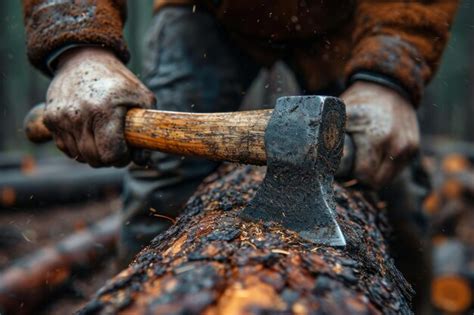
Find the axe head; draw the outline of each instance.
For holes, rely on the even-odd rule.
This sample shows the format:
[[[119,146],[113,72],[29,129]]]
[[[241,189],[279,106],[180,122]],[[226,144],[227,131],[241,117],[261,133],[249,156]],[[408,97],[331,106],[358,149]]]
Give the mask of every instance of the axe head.
[[[345,106],[341,100],[335,97],[313,96],[294,96],[279,98],[265,132],[265,147],[267,159],[267,171],[264,179],[254,198],[240,214],[245,220],[260,221],[271,221],[278,222],[283,226],[296,232],[303,238],[312,242],[332,246],[345,246],[346,241],[335,219],[335,205],[332,184],[334,175],[341,159],[344,142]]]

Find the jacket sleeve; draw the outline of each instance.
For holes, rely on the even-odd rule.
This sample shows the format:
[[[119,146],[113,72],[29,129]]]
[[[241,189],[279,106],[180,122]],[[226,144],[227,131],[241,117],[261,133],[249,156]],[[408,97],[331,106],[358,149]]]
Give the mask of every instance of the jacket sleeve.
[[[66,47],[88,45],[105,47],[113,51],[122,61],[127,62],[129,58],[129,53],[123,38],[122,30],[126,17],[126,0],[23,0],[23,6],[28,58],[33,65],[45,73],[50,74],[48,66],[48,58]]]
[[[358,0],[355,16],[355,26],[353,34],[353,50],[345,70],[347,80],[362,72],[379,74],[383,77],[390,78],[404,88],[415,105],[419,103],[425,86],[432,78],[438,66],[443,51],[449,36],[450,27],[458,5],[458,0],[412,0],[398,1]]]

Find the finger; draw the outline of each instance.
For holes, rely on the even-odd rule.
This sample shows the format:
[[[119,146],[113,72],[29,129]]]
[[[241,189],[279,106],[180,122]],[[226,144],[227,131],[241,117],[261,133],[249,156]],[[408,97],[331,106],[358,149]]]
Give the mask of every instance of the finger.
[[[337,170],[335,176],[338,178],[348,178],[352,176],[352,172],[354,168],[355,158],[355,147],[354,142],[351,136],[347,134],[345,134],[344,140],[343,153]]]
[[[89,165],[93,167],[98,167],[103,166],[96,145],[95,140],[90,124],[85,124],[81,131],[80,140],[78,143],[78,149],[80,154]]]
[[[64,143],[67,148],[70,157],[78,161],[83,163],[85,162],[83,158],[78,149],[76,141],[74,137],[71,133],[67,132],[62,132],[62,136]]]
[[[132,161],[136,164],[141,166],[145,166],[149,165],[151,156],[151,152],[150,150],[138,149],[131,149],[130,152],[130,156]]]
[[[346,123],[346,131],[350,133],[360,133],[365,132],[370,125],[371,121],[370,119],[370,115],[368,115],[367,110],[364,106],[354,106],[347,112]]]
[[[381,187],[385,185],[391,181],[409,162],[417,152],[417,148],[416,144],[413,144],[409,141],[396,145],[391,144],[391,151],[392,153],[388,153],[383,159],[382,165],[374,176],[374,180],[376,187]]]
[[[138,104],[143,108],[156,108],[156,97],[154,93],[144,86],[143,85],[143,89],[142,93],[139,94],[143,97],[141,97],[141,101]]]
[[[127,165],[130,160],[130,153],[124,137],[124,125],[126,109],[124,108],[117,108],[112,115],[108,116],[106,120],[105,117],[97,117],[94,122],[94,136],[96,147],[102,163],[106,165],[111,165],[119,167]]]
[[[393,159],[394,158],[389,156],[389,157],[384,160],[374,176],[373,179],[372,187],[378,189],[380,189],[388,183],[390,182],[393,177],[396,173],[397,165]]]
[[[374,177],[378,170],[381,166],[383,156],[381,152],[379,152],[378,148],[371,143],[363,134],[361,135],[353,134],[355,150],[354,176],[358,179],[360,183],[373,187],[374,187]]]

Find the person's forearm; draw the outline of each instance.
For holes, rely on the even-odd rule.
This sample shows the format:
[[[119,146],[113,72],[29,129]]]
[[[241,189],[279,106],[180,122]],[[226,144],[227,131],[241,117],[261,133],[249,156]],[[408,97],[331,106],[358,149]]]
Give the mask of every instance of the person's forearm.
[[[449,36],[449,31],[459,0],[403,1],[387,1],[357,0],[356,21],[352,38],[354,43],[350,58],[346,66],[346,79],[350,81],[353,76],[361,72],[377,73],[396,80],[407,92],[411,101],[415,106],[419,103],[425,86],[433,77]]]

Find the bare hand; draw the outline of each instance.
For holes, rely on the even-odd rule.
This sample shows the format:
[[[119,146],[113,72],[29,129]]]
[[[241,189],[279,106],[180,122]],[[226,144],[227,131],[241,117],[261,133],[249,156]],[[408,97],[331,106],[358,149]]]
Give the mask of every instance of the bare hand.
[[[127,69],[111,52],[98,48],[78,48],[66,53],[61,57],[56,74],[48,89],[44,122],[47,127],[53,133],[57,147],[69,156],[79,161],[88,163],[93,167],[106,166],[123,166],[129,163],[131,155],[124,138],[124,122],[127,109],[131,107],[151,108],[155,102],[155,97],[132,72]]]
[[[410,160],[419,147],[419,128],[414,107],[408,101],[395,91],[377,84],[359,81],[350,86],[341,96],[346,104],[347,117],[346,130],[352,137],[355,145],[356,153],[354,172],[355,177],[361,182],[375,188],[380,188],[391,180]]]

